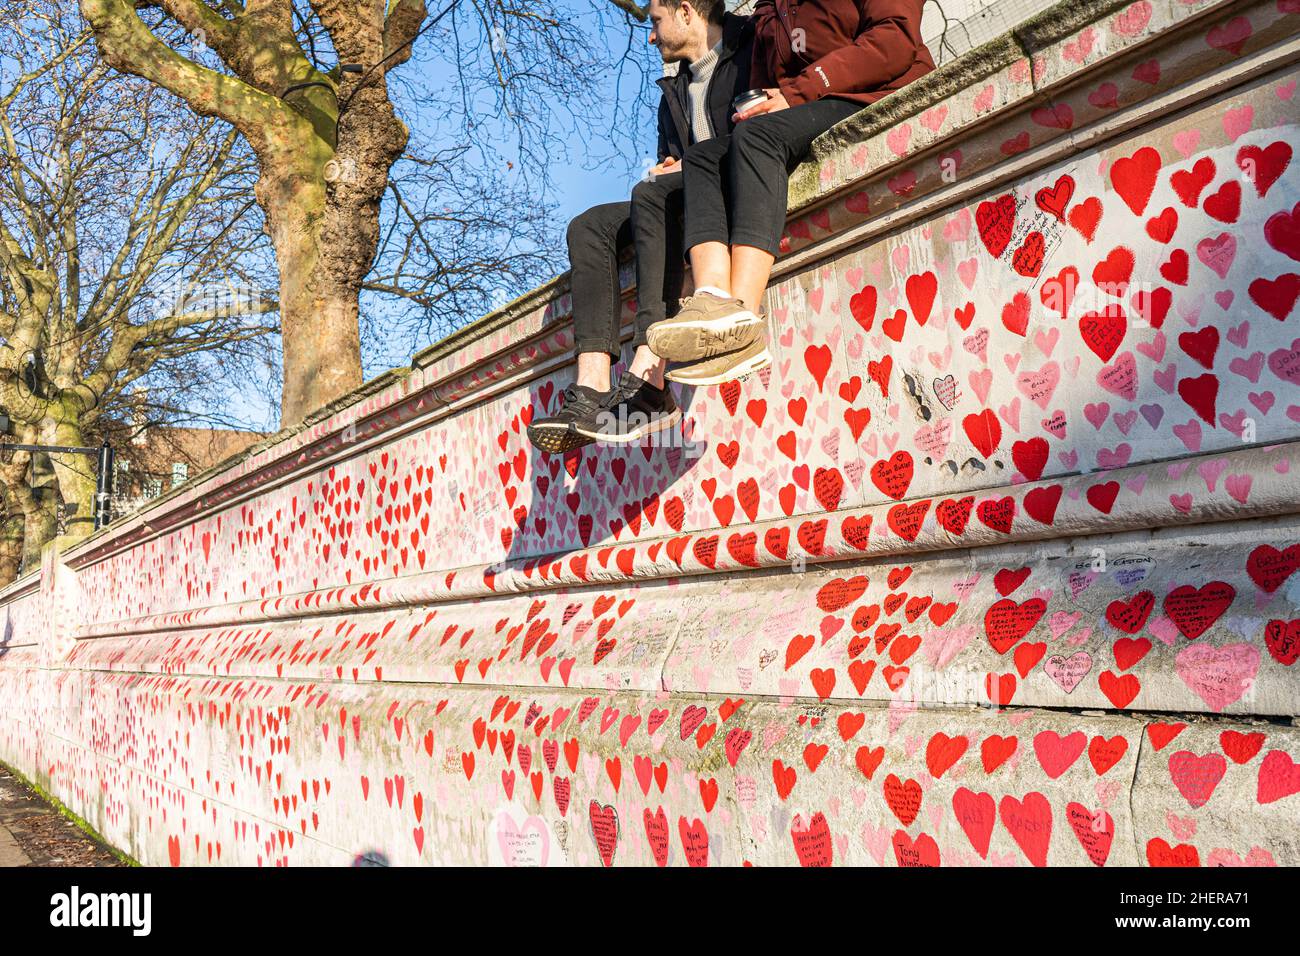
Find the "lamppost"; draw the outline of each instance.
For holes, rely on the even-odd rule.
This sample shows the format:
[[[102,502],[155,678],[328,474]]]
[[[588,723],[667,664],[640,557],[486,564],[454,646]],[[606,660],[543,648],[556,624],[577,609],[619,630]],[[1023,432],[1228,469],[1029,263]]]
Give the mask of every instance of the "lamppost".
[[[0,410],[0,452],[23,451],[59,454],[76,454],[96,457],[96,488],[94,506],[94,529],[98,530],[111,522],[111,497],[113,490],[113,467],[115,455],[114,450],[106,440],[98,447],[30,444],[11,442],[6,439],[13,434],[13,425],[8,413]]]

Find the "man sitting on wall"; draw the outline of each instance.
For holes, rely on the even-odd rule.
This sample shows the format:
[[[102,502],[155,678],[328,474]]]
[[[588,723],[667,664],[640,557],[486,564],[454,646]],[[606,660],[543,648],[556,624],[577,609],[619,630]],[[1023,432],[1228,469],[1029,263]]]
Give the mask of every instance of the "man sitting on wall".
[[[664,379],[665,362],[646,345],[646,329],[677,310],[684,274],[682,157],[689,146],[732,132],[734,97],[749,88],[753,33],[751,20],[725,12],[725,0],[650,0],[651,43],[657,46],[664,62],[681,64],[676,75],[657,80],[663,92],[658,113],[658,163],[632,191],[631,201],[598,205],[573,219],[567,233],[577,357],[577,380],[565,390],[563,405],[554,416],[533,421],[527,429],[531,442],[544,452],[559,453],[594,442],[630,442],[676,424],[682,416]],[[620,357],[621,292],[618,274],[618,257],[629,245],[635,248],[638,309],[632,361],[616,386],[611,388],[611,367]]]
[[[759,310],[786,222],[788,175],[806,156],[815,138],[870,103],[935,69],[932,57],[921,39],[922,0],[758,0],[754,11],[755,38],[752,82],[765,88],[767,99],[737,114],[734,132],[693,146],[683,160],[686,219],[685,238],[696,289],[675,314],[649,327],[646,340],[655,354],[674,362],[693,363],[667,372],[671,381],[702,384],[744,375],[768,363],[766,323]]]

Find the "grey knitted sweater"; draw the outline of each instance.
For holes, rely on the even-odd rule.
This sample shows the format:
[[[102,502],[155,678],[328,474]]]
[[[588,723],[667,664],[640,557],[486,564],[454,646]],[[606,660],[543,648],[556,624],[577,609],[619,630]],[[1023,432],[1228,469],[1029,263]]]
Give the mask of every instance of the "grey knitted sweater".
[[[690,80],[688,87],[688,92],[691,111],[691,127],[694,140],[698,142],[712,138],[714,132],[709,115],[707,100],[708,87],[719,58],[723,42],[719,41],[711,50],[698,60],[689,64]]]

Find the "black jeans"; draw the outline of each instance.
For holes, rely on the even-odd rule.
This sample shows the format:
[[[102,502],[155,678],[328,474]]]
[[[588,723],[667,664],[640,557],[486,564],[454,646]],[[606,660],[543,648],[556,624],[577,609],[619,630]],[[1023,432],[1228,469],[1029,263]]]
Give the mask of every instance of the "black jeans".
[[[638,307],[633,348],[646,344],[645,331],[650,325],[676,313],[683,285],[684,257],[682,242],[684,191],[681,171],[639,182],[632,191],[631,201],[598,205],[575,217],[568,226],[567,241],[571,266],[572,307],[577,352],[608,352],[616,362],[620,358],[621,291],[618,273],[618,257],[629,246],[634,247]]]
[[[729,136],[716,137],[689,147],[683,160],[686,204],[685,250],[704,242],[754,246],[776,256],[786,219],[789,173],[804,159],[814,138],[863,108],[860,103],[828,98],[740,121]]]

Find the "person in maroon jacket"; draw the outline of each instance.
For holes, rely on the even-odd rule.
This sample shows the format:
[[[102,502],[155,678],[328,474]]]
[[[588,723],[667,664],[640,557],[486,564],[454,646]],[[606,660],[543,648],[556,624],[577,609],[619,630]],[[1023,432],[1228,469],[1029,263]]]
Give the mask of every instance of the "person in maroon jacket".
[[[864,107],[935,69],[933,60],[921,37],[922,0],[758,0],[755,9],[755,36],[751,82],[766,91],[767,99],[737,114],[734,132],[691,146],[683,158],[686,219],[684,244],[692,267],[695,289],[674,317],[656,323],[647,330],[648,345],[658,356],[687,365],[670,369],[667,378],[689,384],[715,384],[752,372],[771,361],[764,319],[759,312],[786,219],[789,172],[806,156],[814,138]]]

